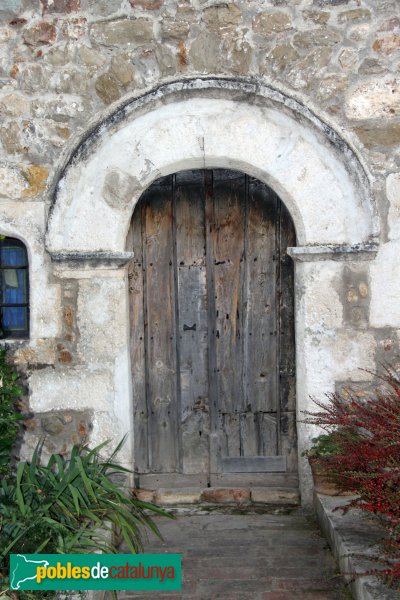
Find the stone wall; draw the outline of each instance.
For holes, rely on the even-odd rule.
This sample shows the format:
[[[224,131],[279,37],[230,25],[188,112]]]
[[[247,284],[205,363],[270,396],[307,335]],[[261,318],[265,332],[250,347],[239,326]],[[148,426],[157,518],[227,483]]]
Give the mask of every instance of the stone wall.
[[[73,432],[59,435],[78,435],[81,420],[94,441],[121,437],[131,426],[127,319],[126,279],[124,270],[108,263],[93,265],[93,256],[85,265],[54,264],[45,247],[46,231],[55,188],[72,153],[99,124],[122,106],[161,84],[212,76],[237,81],[235,99],[246,101],[240,92],[240,83],[277,89],[318,117],[330,140],[334,131],[344,139],[369,181],[380,234],[373,239],[380,246],[372,261],[298,263],[297,306],[304,325],[299,331],[299,341],[311,364],[329,365],[314,374],[305,376],[304,356],[298,363],[298,376],[309,382],[301,391],[304,397],[353,382],[361,386],[373,377],[358,367],[374,370],[383,361],[397,362],[399,357],[400,235],[400,22],[397,0],[239,0],[235,3],[198,0],[2,0],[0,10],[0,232],[26,241],[30,258],[31,290],[31,340],[13,343],[15,361],[29,376],[32,408],[44,428],[45,413],[61,421],[75,412]],[[136,180],[118,179],[114,172],[109,179],[107,202],[112,211],[124,200],[123,194],[113,195],[114,181],[123,192],[126,181],[135,188]],[[140,185],[146,185],[159,174],[150,170]],[[67,229],[74,219],[67,211],[61,219]],[[362,221],[356,217],[354,225],[355,232]],[[300,427],[302,445],[308,443]],[[322,181],[318,193],[326,194]],[[344,169],[353,170],[343,158]],[[317,209],[313,226],[319,224]],[[328,169],[331,157],[323,158]]]
[[[102,112],[105,107],[168,79],[211,74],[254,77],[265,82],[281,82],[290,89],[300,92],[305,101],[334,117],[338,126],[352,133],[374,173],[395,172],[398,165],[400,92],[398,75],[400,42],[400,22],[396,0],[379,2],[359,0],[283,0],[230,2],[158,0],[4,0],[0,9],[0,72],[2,125],[0,132],[4,161],[1,168],[2,196],[11,200],[35,201],[43,198],[60,154],[73,136],[85,130],[88,118]]]

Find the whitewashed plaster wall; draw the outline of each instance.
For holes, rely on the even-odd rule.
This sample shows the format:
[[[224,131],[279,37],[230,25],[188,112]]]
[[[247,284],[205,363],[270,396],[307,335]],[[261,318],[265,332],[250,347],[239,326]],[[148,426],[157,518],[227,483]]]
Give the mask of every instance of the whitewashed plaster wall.
[[[30,201],[23,204],[17,201],[9,201],[0,203],[0,231],[2,235],[19,238],[26,245],[28,252],[31,277],[30,278],[31,330],[32,341],[41,339],[58,337],[60,330],[60,316],[59,312],[60,300],[60,286],[55,282],[49,282],[48,273],[51,260],[45,250],[44,241],[46,226],[46,210],[43,202]]]

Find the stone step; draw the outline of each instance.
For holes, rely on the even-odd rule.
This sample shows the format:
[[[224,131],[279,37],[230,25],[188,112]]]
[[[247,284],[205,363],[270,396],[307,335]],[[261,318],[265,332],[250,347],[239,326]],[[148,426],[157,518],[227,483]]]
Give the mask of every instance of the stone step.
[[[300,504],[300,496],[299,489],[283,488],[254,487],[250,489],[251,495],[251,500],[253,503],[297,505]]]
[[[246,488],[242,487],[220,487],[198,488],[194,487],[178,488],[160,488],[156,490],[136,489],[135,493],[138,499],[149,502],[153,502],[159,505],[164,506],[193,505],[198,504],[247,505],[261,505],[265,504],[274,505],[286,505],[295,506],[301,503],[298,489],[289,488],[261,487]]]

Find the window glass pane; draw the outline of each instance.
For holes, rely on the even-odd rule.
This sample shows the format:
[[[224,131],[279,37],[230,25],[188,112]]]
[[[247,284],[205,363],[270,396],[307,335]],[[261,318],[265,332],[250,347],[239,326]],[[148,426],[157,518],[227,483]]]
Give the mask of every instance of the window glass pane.
[[[29,286],[28,260],[25,246],[19,240],[11,238],[2,238],[0,244],[0,338],[15,337],[26,337],[29,332],[29,308],[28,304]]]
[[[26,257],[26,252],[24,248],[17,246],[12,246],[6,242],[4,243],[8,245],[3,245],[1,252],[2,266],[24,266],[27,264]]]
[[[26,333],[27,329],[27,307],[3,307],[3,329],[5,333],[10,332],[21,332],[21,334]]]
[[[18,304],[27,302],[26,291],[26,270],[10,269],[4,269],[2,273],[2,284],[3,291],[2,298],[2,302],[6,304]]]

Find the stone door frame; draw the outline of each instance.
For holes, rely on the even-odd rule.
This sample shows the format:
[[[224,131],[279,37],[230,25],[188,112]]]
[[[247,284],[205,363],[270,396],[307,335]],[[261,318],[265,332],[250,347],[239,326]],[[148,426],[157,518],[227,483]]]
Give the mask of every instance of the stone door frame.
[[[81,376],[89,379],[105,372],[109,374],[106,387],[98,385],[98,398],[91,398],[89,394],[76,399],[80,407],[94,410],[93,441],[98,442],[109,436],[116,441],[128,430],[127,415],[131,415],[130,367],[128,337],[129,325],[126,266],[132,255],[125,250],[126,237],[134,208],[143,191],[158,177],[186,169],[217,167],[240,170],[264,182],[278,194],[290,212],[296,228],[298,246],[289,250],[295,264],[297,408],[299,420],[311,398],[333,390],[340,373],[333,349],[334,332],[341,318],[339,307],[333,313],[330,305],[343,260],[355,265],[375,257],[379,230],[370,177],[352,145],[327,122],[284,91],[245,80],[199,78],[166,84],[128,101],[91,127],[68,153],[54,183],[45,245],[53,260],[55,277],[78,280],[78,319],[82,334],[80,340]],[[310,502],[311,491],[308,467],[300,457],[299,472],[303,503]],[[115,322],[112,328],[99,324],[92,315],[96,301]],[[299,457],[309,442],[310,432],[300,423],[298,427]],[[104,302],[111,297],[119,305],[117,313]],[[124,461],[131,462],[131,448],[126,447]],[[35,410],[35,391],[30,402]]]

